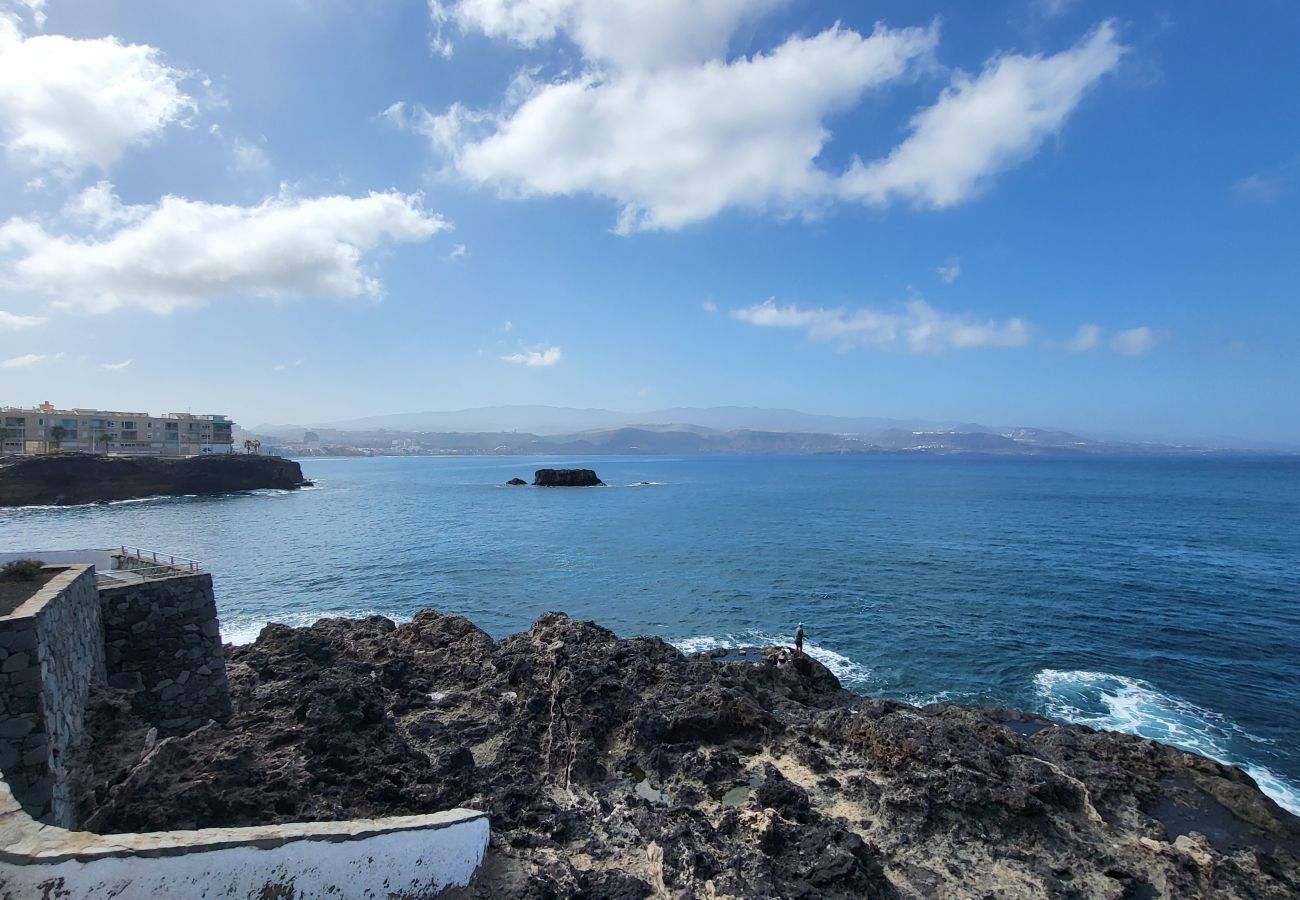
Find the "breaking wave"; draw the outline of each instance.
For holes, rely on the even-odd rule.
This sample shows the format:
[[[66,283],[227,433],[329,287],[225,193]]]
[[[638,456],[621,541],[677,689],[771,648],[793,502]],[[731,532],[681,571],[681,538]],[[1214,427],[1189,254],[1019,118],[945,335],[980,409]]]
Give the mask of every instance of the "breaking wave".
[[[721,636],[707,635],[668,640],[675,647],[685,654],[720,649],[731,649],[743,647],[792,646],[789,637],[780,637],[757,631],[747,631]],[[830,670],[846,688],[863,686],[871,675],[869,668],[833,650],[810,643],[805,643],[805,652]]]
[[[1300,789],[1260,763],[1244,759],[1232,750],[1235,745],[1267,745],[1274,742],[1255,735],[1216,712],[1162,692],[1148,682],[1119,675],[1081,670],[1044,669],[1034,677],[1034,686],[1047,716],[1100,729],[1126,732],[1192,751],[1226,764],[1238,766],[1251,775],[1262,791],[1287,810],[1300,816]]]

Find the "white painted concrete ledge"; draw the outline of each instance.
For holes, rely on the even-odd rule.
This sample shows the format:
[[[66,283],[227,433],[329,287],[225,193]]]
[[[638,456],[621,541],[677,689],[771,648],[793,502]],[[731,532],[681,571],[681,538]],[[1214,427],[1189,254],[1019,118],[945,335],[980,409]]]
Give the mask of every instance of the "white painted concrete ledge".
[[[107,835],[68,831],[31,820],[0,779],[0,897],[56,897],[67,900],[113,897],[119,900],[158,900],[163,897],[222,898],[428,898],[447,888],[467,885],[484,858],[490,832],[487,815],[477,810],[455,809],[430,815],[186,831]]]

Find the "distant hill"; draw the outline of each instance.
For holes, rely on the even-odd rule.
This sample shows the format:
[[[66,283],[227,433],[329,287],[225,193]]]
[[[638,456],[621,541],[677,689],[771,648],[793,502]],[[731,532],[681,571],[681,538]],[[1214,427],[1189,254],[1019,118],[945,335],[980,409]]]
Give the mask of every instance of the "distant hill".
[[[518,405],[380,415],[307,425],[260,425],[249,430],[258,434],[293,435],[309,427],[315,430],[329,428],[345,431],[380,430],[446,432],[528,432],[540,435],[561,435],[605,428],[663,426],[693,426],[722,431],[739,429],[856,435],[873,435],[892,428],[953,428],[957,423],[889,419],[877,417],[851,417],[811,414],[789,409],[729,406],[701,408],[673,408],[647,412],[631,413],[602,409]],[[962,426],[967,429],[979,429],[983,426]]]
[[[1119,436],[1083,436],[1067,431],[1020,426],[992,427],[970,422],[940,422],[811,414],[789,409],[729,406],[700,408],[673,408],[641,413],[627,413],[603,409],[517,405],[371,416],[330,423],[255,426],[248,433],[289,445],[301,441],[308,428],[318,434],[323,446],[382,452],[528,453],[802,453],[911,452],[1011,454],[1072,453],[1193,453],[1210,451],[1267,452],[1298,452],[1293,446],[1259,444],[1223,438],[1198,442],[1153,441]]]

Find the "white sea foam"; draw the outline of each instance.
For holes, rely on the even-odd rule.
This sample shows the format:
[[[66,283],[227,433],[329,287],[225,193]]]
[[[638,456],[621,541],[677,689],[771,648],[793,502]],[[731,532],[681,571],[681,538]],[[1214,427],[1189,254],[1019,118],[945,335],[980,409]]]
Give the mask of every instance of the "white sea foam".
[[[253,617],[233,617],[220,623],[221,639],[224,643],[239,645],[251,644],[255,641],[263,628],[271,622],[296,627],[307,627],[324,618],[362,618],[373,615],[382,615],[400,624],[409,621],[411,617],[370,609],[349,610],[318,611],[294,613],[277,613],[273,619]]]
[[[1286,809],[1300,816],[1300,789],[1266,767],[1235,758],[1230,748],[1235,739],[1265,746],[1273,742],[1253,734],[1216,712],[1162,692],[1147,682],[1119,675],[1081,670],[1061,670],[1045,669],[1034,677],[1035,689],[1043,701],[1045,712],[1051,717],[1096,728],[1130,733],[1190,750],[1226,764],[1240,766],[1255,779],[1261,790]]]
[[[748,631],[722,636],[705,635],[669,640],[672,645],[686,654],[711,650],[745,647],[791,646],[791,640],[756,631]],[[830,670],[846,686],[865,684],[870,676],[870,669],[833,650],[806,642],[804,646],[805,652]]]

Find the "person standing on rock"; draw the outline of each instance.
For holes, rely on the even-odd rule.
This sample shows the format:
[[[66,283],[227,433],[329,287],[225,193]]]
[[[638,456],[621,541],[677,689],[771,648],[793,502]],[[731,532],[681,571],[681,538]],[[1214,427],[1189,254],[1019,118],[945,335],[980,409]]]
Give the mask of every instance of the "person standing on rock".
[[[803,655],[804,631],[803,623],[799,623],[795,633],[795,647],[797,655]]]

